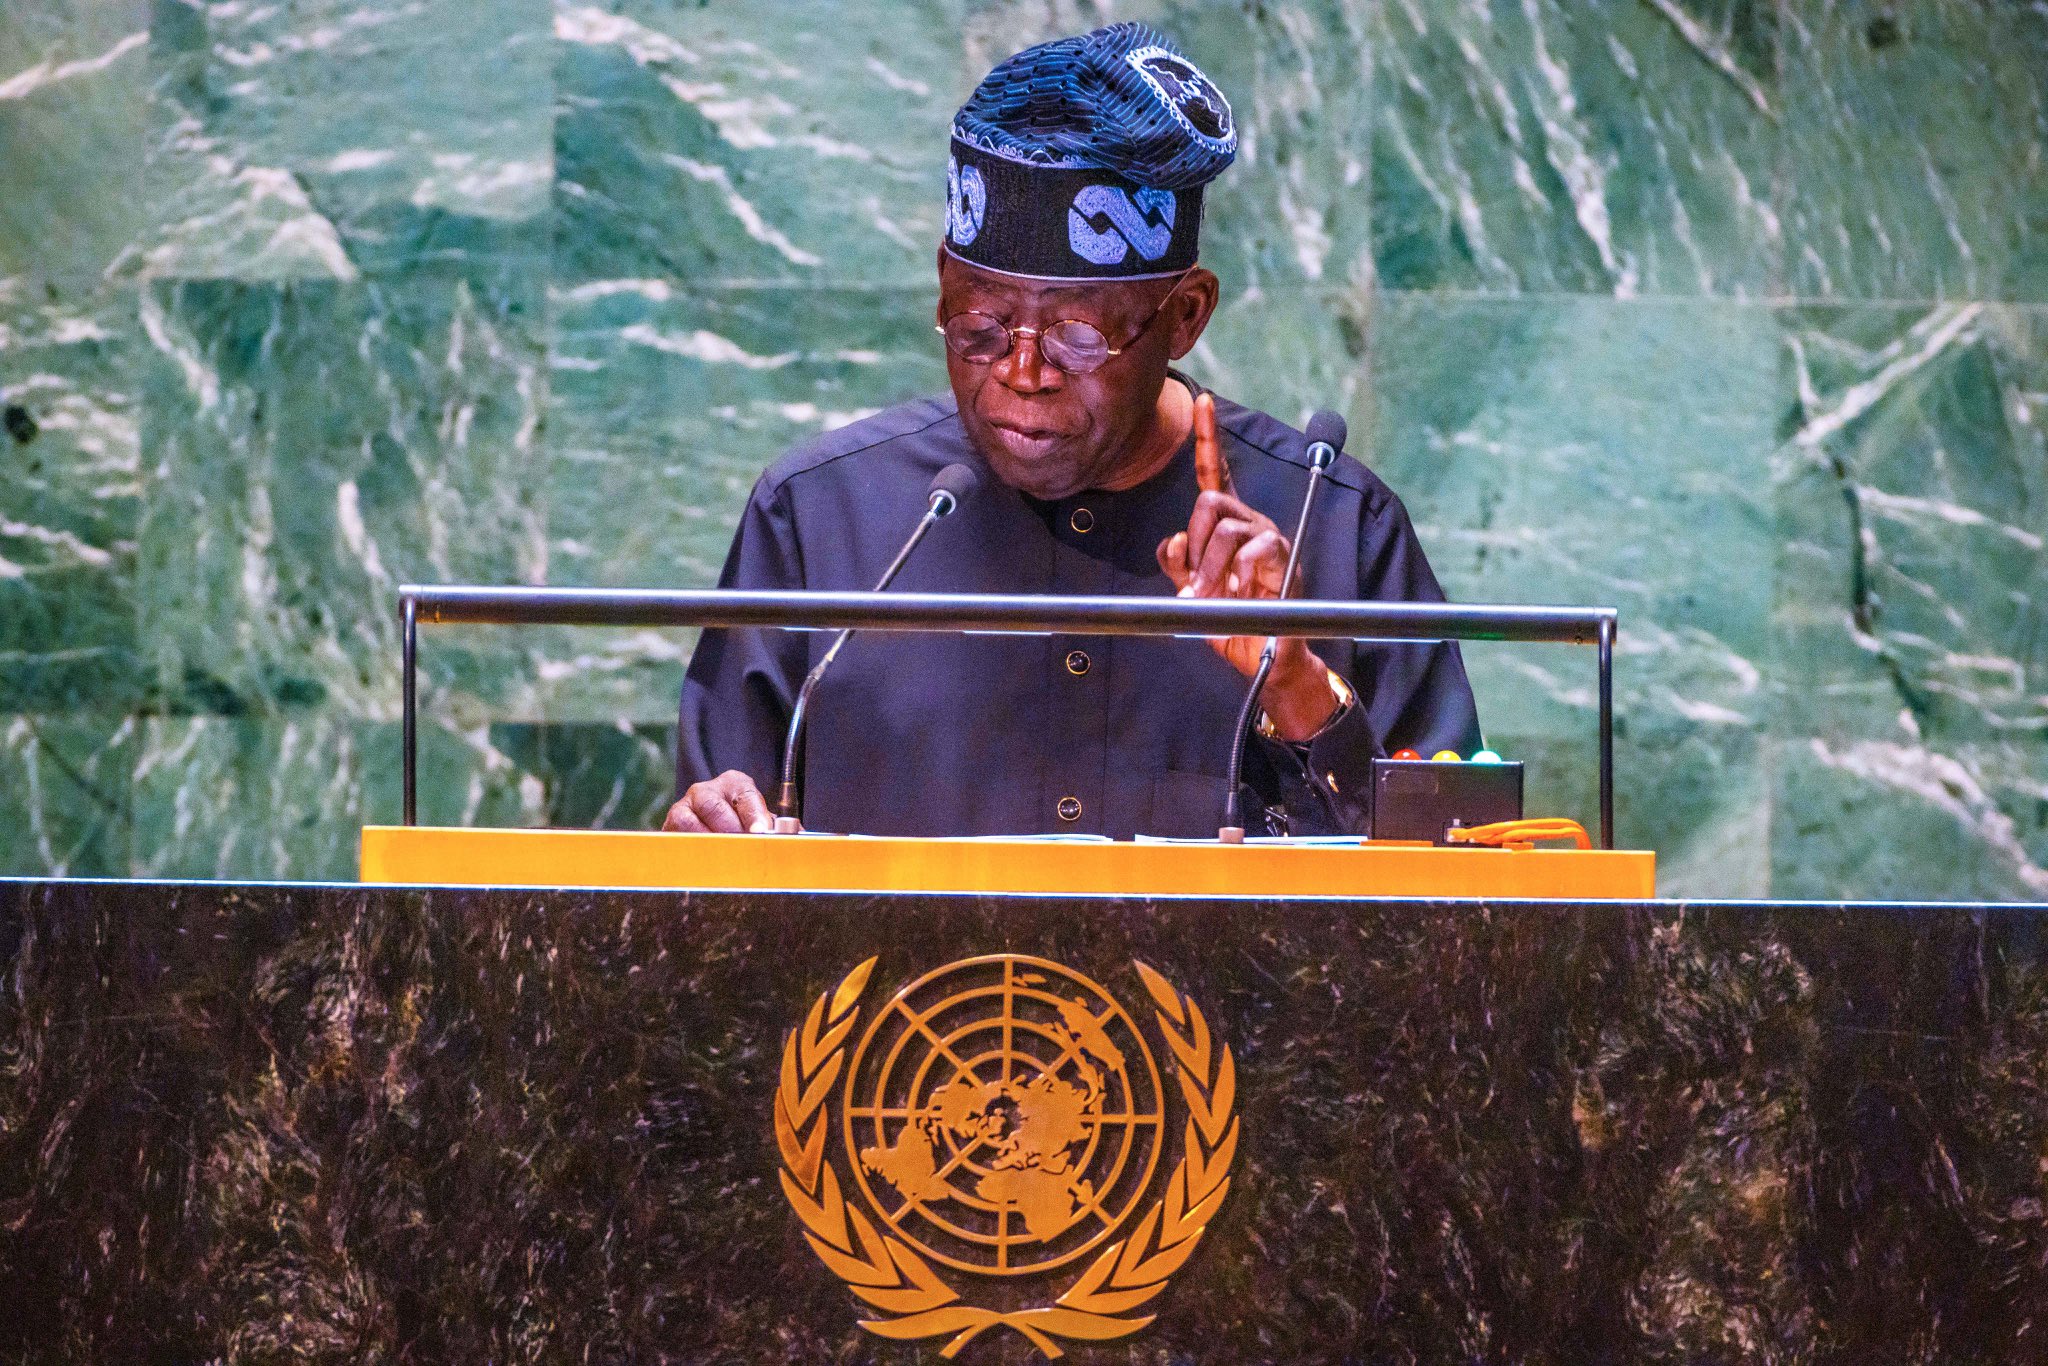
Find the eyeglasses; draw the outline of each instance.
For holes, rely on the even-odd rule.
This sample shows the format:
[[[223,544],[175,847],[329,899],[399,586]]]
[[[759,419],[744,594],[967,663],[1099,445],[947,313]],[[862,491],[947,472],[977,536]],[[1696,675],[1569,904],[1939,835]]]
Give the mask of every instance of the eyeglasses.
[[[1036,341],[1042,359],[1065,374],[1076,375],[1092,372],[1141,338],[1173,297],[1180,284],[1193,269],[1193,265],[1179,275],[1149,317],[1121,346],[1112,347],[1099,327],[1082,319],[1059,320],[1044,328],[1012,327],[990,314],[969,310],[954,314],[936,327],[953,353],[971,364],[990,364],[1010,354],[1020,337]]]

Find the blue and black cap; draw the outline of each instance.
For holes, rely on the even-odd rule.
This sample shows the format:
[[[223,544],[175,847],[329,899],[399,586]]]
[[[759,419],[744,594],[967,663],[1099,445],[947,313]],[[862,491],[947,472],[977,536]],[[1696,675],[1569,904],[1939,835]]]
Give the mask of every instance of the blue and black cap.
[[[1123,23],[1028,48],[994,67],[955,118],[948,175],[947,249],[977,267],[1028,277],[1085,280],[1140,279],[1179,273],[1195,263],[1204,187],[1233,161],[1238,137],[1229,105],[1215,85],[1158,32],[1143,24]]]

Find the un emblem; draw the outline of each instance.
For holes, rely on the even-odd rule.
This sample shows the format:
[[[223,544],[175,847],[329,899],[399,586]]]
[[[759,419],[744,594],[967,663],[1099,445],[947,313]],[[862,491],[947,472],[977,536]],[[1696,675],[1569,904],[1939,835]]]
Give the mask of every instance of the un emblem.
[[[875,959],[864,963],[816,1003],[785,1045],[774,1113],[784,1188],[815,1254],[880,1315],[861,1326],[895,1339],[948,1338],[940,1354],[949,1358],[990,1327],[1012,1328],[1050,1357],[1062,1355],[1057,1339],[1109,1341],[1153,1322],[1139,1313],[1189,1257],[1226,1194],[1237,1140],[1232,1054],[1214,1044],[1200,1010],[1147,964],[1133,964],[1153,1007],[1153,1028],[1168,1047],[1185,1121],[1175,1144],[1168,1094],[1145,1030],[1105,988],[1058,963],[1003,953],[956,962],[909,983],[862,1024],[862,999]],[[1158,1190],[1161,1162],[1177,1150],[1177,1161]],[[839,1138],[838,1162],[826,1149]]]

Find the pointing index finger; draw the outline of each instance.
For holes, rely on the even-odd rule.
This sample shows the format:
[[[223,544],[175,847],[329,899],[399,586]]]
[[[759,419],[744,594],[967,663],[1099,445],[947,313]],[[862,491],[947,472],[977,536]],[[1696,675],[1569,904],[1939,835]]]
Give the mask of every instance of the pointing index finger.
[[[1199,488],[1204,491],[1229,492],[1232,486],[1230,472],[1222,453],[1216,426],[1214,397],[1205,391],[1195,397],[1193,416],[1196,470]]]

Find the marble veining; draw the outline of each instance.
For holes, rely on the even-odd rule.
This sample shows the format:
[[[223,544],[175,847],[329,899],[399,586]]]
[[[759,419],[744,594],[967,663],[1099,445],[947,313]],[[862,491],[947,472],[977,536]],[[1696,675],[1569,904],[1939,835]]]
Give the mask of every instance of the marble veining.
[[[1788,438],[1774,458],[1780,567],[1773,620],[1786,665],[1774,842],[1786,863],[1780,885],[1809,892],[1854,863],[1873,887],[1927,885],[1907,850],[1936,839],[1947,852],[1940,877],[1957,895],[2040,896],[2048,886],[2048,698],[2039,684],[2048,649],[2042,626],[2047,594],[2048,443],[2033,416],[2048,386],[2048,332],[2033,314],[1987,304],[1908,309],[1817,307],[1792,314],[1785,342],[1799,396]]]
[[[533,270],[545,259],[547,210],[553,177],[547,0],[455,6],[344,0],[282,6],[159,0],[151,27],[152,89],[148,169],[155,220],[119,267],[170,278],[355,279],[366,273]]]
[[[1399,489],[1447,586],[1460,595],[1621,607],[1621,837],[1658,848],[1669,893],[2040,897],[2048,864],[2048,685],[2043,678],[2048,297],[2048,10],[2029,0],[1319,0],[835,5],[819,0],[522,0],[476,5],[384,0],[10,0],[0,10],[0,871],[348,877],[354,823],[396,812],[394,584],[408,578],[660,587],[709,583],[752,477],[793,442],[944,382],[929,322],[948,117],[989,64],[1026,43],[1117,17],[1164,25],[1234,98],[1243,154],[1210,198],[1204,248],[1226,302],[1187,366],[1234,397],[1295,421],[1328,406],[1351,418],[1352,449]],[[426,809],[443,820],[645,822],[658,809],[687,632],[430,631],[426,651]],[[1573,652],[1478,646],[1471,652],[1489,732],[1526,760],[1544,809],[1591,818],[1591,666]]]
[[[1778,131],[1775,5],[1754,0],[1588,7],[1547,0],[1489,0],[1468,6],[1391,0],[1381,8],[1378,118],[1373,157],[1374,245],[1383,280],[1393,287],[1592,291],[1624,298],[1643,293],[1751,297],[1773,294],[1783,242],[1781,219],[1772,206]]]

